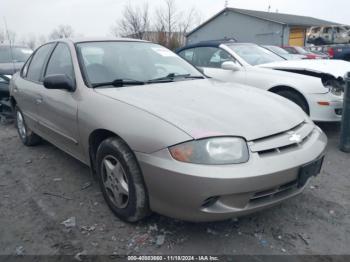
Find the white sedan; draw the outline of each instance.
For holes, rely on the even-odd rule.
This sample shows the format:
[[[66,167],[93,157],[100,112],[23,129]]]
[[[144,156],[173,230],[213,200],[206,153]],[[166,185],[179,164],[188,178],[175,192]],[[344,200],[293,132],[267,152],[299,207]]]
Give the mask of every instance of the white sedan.
[[[211,41],[213,42],[204,42],[185,47],[176,52],[185,59],[199,68],[201,67],[206,75],[226,82],[234,82],[248,85],[266,90],[278,94],[294,102],[302,108],[310,117],[313,121],[324,122],[335,122],[341,120],[343,101],[344,81],[342,77],[348,71],[350,71],[350,63],[342,61],[327,61],[328,65],[332,63],[338,70],[328,70],[331,66],[325,66],[323,61],[315,61],[311,64],[307,61],[302,60],[298,61],[288,61],[272,52],[255,44]],[[320,65],[319,70],[317,70],[317,65]]]

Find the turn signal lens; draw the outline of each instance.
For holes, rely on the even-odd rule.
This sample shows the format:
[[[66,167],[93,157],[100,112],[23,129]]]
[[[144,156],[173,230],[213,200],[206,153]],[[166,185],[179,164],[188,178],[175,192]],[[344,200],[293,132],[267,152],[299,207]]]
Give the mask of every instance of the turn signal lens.
[[[179,161],[184,162],[190,162],[191,157],[193,153],[193,148],[192,144],[186,143],[184,144],[183,144],[170,148],[170,152],[173,158]]]
[[[324,106],[328,106],[331,104],[329,102],[321,101],[317,102],[319,105]]]

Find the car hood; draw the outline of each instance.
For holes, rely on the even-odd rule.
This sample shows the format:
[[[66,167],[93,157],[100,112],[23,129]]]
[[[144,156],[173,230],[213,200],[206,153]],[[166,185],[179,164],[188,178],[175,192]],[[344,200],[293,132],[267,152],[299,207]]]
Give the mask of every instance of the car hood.
[[[243,137],[248,141],[269,136],[286,131],[298,125],[306,119],[306,115],[297,106],[285,99],[274,94],[251,87],[235,84],[223,83],[213,80],[204,80],[179,81],[168,83],[118,88],[100,88],[94,90],[98,93],[129,104],[148,112],[174,125],[196,139],[213,136],[238,136]]]
[[[325,74],[330,75],[337,79],[343,79],[347,72],[350,72],[350,62],[339,60],[288,60],[290,61],[285,61],[270,63],[259,65],[259,67],[267,68],[271,68],[281,70],[292,71],[297,73],[310,72],[316,74],[321,74],[319,75]]]

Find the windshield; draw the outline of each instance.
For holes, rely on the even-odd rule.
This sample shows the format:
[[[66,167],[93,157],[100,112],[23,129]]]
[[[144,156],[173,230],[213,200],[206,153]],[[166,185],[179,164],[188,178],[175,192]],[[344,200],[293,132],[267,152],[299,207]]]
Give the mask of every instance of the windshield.
[[[31,55],[32,51],[31,49],[23,47],[12,47],[12,51],[11,48],[8,46],[0,46],[0,63],[7,63],[20,62],[24,63],[28,58]]]
[[[137,81],[147,82],[150,81],[171,79],[173,82],[176,76],[184,76],[182,80],[186,79],[186,77],[202,77],[201,73],[194,67],[166,48],[156,44],[141,42],[124,42],[111,41],[107,42],[87,42],[77,44],[77,49],[80,61],[83,67],[87,80],[91,86],[103,86],[103,83],[113,83],[117,80],[118,84],[122,80],[137,84]]]
[[[271,50],[271,51],[276,53],[280,55],[289,55],[289,53],[285,50],[279,47],[275,46],[266,46],[267,49]]]
[[[309,51],[308,51],[305,49],[301,47],[297,46],[293,47],[298,51],[299,54],[308,54],[311,52]]]
[[[247,44],[233,44],[231,45],[226,45],[232,50],[246,62],[251,65],[253,66],[263,64],[275,62],[284,61],[285,59],[268,50],[257,45]]]

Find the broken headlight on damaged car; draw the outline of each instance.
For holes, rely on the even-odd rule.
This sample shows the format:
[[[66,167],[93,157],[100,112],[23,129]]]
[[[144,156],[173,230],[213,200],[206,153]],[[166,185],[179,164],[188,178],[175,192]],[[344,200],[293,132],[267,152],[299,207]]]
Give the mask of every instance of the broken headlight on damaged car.
[[[343,80],[337,79],[328,79],[324,81],[323,82],[324,86],[328,88],[329,88],[330,93],[331,93],[336,96],[342,96],[344,92],[345,88],[345,83]]]
[[[169,150],[173,158],[179,161],[189,163],[209,165],[220,165],[246,163],[249,159],[249,154],[247,144],[245,140],[241,138],[235,137],[216,137],[210,138],[190,141],[170,147]]]

